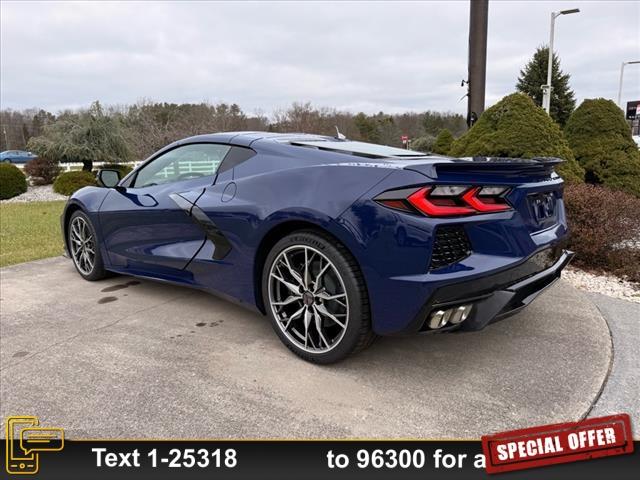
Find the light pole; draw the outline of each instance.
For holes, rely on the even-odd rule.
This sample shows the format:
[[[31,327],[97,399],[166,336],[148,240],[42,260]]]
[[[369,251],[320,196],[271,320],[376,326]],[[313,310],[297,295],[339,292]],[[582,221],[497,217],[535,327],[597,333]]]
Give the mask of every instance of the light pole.
[[[566,10],[558,12],[552,12],[551,15],[550,36],[548,57],[547,84],[542,86],[543,92],[543,99],[542,106],[549,115],[550,109],[551,91],[553,59],[554,28],[555,20],[558,16],[576,13],[580,13],[580,9],[574,9]]]
[[[627,65],[632,64],[640,64],[640,60],[635,61],[623,62],[622,62],[621,66],[620,75],[619,85],[618,98],[617,102],[620,107],[624,109],[621,104],[623,80],[624,67]]]

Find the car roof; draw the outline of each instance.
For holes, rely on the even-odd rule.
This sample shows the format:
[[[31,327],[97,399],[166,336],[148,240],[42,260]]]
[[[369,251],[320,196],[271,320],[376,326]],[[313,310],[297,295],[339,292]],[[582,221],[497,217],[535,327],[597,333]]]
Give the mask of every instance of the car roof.
[[[323,151],[348,154],[373,158],[405,158],[426,157],[425,153],[383,145],[354,141],[328,136],[304,133],[283,133],[252,131],[242,131],[238,132],[229,132],[201,135],[187,139],[190,142],[198,141],[209,142],[217,142],[249,147],[253,143],[257,141],[269,141],[281,144],[286,144],[297,147],[312,148]]]
[[[238,144],[248,144],[258,140],[266,139],[284,141],[296,138],[303,140],[324,139],[329,139],[330,137],[301,133],[282,133],[255,131],[237,131],[235,132],[224,132],[194,136],[184,140],[192,141],[215,142]]]

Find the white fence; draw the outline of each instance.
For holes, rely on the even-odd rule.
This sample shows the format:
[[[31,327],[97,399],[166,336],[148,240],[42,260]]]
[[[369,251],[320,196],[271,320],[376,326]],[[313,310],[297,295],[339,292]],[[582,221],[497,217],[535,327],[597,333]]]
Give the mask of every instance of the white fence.
[[[82,170],[83,166],[83,162],[76,162],[72,163],[58,163],[63,172],[67,172],[71,171]],[[142,161],[137,161],[135,162],[123,162],[119,164],[123,165],[127,165],[133,168],[137,167]],[[99,168],[106,163],[104,162],[93,162],[93,168],[94,170]],[[15,163],[14,165],[20,169],[24,169],[25,163]]]
[[[166,178],[173,176],[177,166],[179,173],[198,173],[206,175],[211,175],[217,168],[220,161],[216,160],[180,160],[177,165],[175,164],[170,165],[158,172],[156,175]],[[83,162],[75,162],[73,163],[59,163],[62,172],[77,171],[82,170],[83,166]],[[134,162],[122,162],[118,165],[126,165],[135,168],[143,162],[136,161]],[[100,169],[106,162],[93,162],[93,170]],[[19,169],[24,169],[24,164],[15,164]]]
[[[60,163],[59,166],[61,167],[62,171],[66,172],[78,170],[82,170],[83,166],[83,162],[76,162],[72,163]],[[133,168],[137,167],[142,162],[136,161],[138,162],[123,162],[119,164],[131,166]],[[99,169],[106,162],[93,162],[93,170]]]
[[[203,175],[211,175],[216,171],[220,161],[214,161],[206,159],[208,160],[181,160],[166,167],[158,172],[155,176],[161,176],[165,178],[173,177],[179,174],[197,173]]]

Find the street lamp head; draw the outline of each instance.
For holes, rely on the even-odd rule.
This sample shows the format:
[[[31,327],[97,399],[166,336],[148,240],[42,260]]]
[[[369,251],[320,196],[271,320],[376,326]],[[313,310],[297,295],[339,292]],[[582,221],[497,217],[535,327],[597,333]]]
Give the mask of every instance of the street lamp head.
[[[580,12],[580,9],[578,8],[574,8],[576,9],[572,9],[561,11],[558,13],[561,15],[565,15],[569,14],[578,13]]]

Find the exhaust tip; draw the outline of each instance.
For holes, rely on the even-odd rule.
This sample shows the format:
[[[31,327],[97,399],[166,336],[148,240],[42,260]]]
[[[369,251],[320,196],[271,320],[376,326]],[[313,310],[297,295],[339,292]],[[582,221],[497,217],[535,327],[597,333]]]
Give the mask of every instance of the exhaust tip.
[[[433,311],[428,318],[427,324],[430,329],[435,330],[445,327],[447,324],[454,325],[460,324],[468,318],[472,310],[473,304],[466,304],[446,309]]]
[[[459,306],[454,309],[449,322],[452,324],[458,324],[464,322],[468,318],[472,308],[473,304],[463,305]]]
[[[448,323],[450,315],[450,310],[437,310],[431,314],[428,321],[428,325],[430,329],[438,329],[444,327]]]

